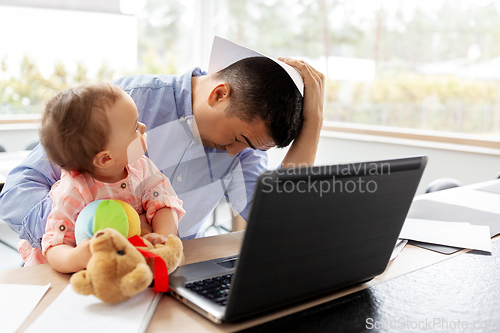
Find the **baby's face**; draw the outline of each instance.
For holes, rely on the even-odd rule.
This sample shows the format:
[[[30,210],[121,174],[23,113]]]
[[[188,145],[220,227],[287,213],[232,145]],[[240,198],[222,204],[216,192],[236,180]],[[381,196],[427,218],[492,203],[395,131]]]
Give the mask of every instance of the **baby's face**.
[[[143,156],[147,148],[147,136],[145,133],[146,126],[138,121],[138,113],[137,108],[132,98],[125,92],[121,90],[121,98],[117,99],[113,105],[107,110],[107,114],[111,129],[111,133],[107,147],[111,152],[119,166],[125,166],[134,162]]]

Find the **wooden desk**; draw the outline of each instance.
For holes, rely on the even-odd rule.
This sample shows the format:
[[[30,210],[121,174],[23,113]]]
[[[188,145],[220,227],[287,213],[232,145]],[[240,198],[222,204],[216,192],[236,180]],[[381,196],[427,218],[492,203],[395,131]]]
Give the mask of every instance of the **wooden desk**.
[[[275,313],[237,324],[230,324],[216,325],[206,319],[168,295],[164,295],[160,302],[148,328],[147,332],[181,331],[190,332],[231,332],[254,326],[340,297],[435,263],[450,257],[438,253],[407,245],[398,257],[390,263],[386,271],[368,283],[346,289],[336,293]],[[19,268],[10,270],[0,271],[0,284],[24,284],[45,285],[51,282],[51,287],[39,304],[21,327],[20,332],[24,331],[62,291],[69,282],[70,274],[62,274],[53,270],[48,264],[31,267]],[[217,236],[189,240],[184,242],[186,260],[186,264],[226,256],[237,254],[239,251],[244,232],[241,231]]]
[[[277,312],[251,320],[235,324],[216,325],[206,319],[168,295],[164,295],[160,302],[148,328],[147,332],[233,332],[264,323],[338,298],[392,279],[466,252],[463,250],[452,255],[446,255],[413,246],[407,245],[397,258],[389,264],[385,272],[368,283],[351,287],[329,295]],[[21,328],[20,332],[24,331],[60,293],[68,284],[70,275],[57,273],[49,265],[40,265],[35,267],[21,268],[4,271],[0,271],[0,283],[26,284],[45,285],[50,282],[51,288]],[[184,242],[186,260],[186,264],[226,256],[237,254],[240,248],[244,232],[240,231],[228,234],[198,239],[189,240]],[[478,186],[471,186],[453,190],[466,193]],[[445,190],[442,195],[446,195]],[[498,236],[494,240],[499,240]]]

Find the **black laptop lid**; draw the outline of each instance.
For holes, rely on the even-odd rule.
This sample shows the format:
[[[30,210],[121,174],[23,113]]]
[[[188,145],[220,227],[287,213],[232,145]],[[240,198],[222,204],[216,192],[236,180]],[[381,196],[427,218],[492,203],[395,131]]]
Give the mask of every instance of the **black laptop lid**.
[[[225,320],[231,321],[370,279],[384,271],[405,219],[427,161],[426,157],[410,158],[329,166],[275,170],[264,173],[259,178],[237,267],[228,301]]]

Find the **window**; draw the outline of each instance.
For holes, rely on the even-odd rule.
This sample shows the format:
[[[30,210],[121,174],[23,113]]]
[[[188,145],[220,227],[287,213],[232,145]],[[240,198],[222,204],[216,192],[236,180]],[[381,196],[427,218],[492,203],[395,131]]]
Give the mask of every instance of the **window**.
[[[352,123],[473,134],[496,139],[500,139],[500,37],[499,2],[467,0],[456,1],[432,0],[367,0],[253,1],[235,2],[218,0],[215,7],[224,9],[217,11],[215,32],[234,41],[242,43],[267,54],[292,56],[303,58],[327,75],[325,120]]]
[[[80,1],[72,1],[73,7],[67,9],[66,1],[23,0],[23,6],[16,6],[14,1],[0,0],[0,46],[9,45],[0,49],[0,115],[39,113],[45,102],[57,90],[86,81],[108,80],[123,75],[135,73],[182,73],[192,67],[199,66],[206,70],[213,36],[218,35],[269,55],[302,58],[327,75],[325,120],[366,125],[377,125],[478,135],[485,138],[497,140],[500,134],[500,2],[483,0],[240,0],[146,0]]]

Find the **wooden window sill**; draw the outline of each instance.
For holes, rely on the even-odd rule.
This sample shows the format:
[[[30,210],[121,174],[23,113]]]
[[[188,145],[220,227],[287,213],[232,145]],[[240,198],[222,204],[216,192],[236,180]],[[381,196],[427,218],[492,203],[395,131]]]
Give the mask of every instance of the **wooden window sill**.
[[[458,151],[500,156],[500,140],[496,140],[487,137],[463,134],[419,130],[368,125],[344,123],[324,121],[321,137],[326,137],[352,140],[373,142],[420,147],[435,149]]]

